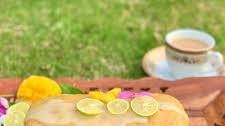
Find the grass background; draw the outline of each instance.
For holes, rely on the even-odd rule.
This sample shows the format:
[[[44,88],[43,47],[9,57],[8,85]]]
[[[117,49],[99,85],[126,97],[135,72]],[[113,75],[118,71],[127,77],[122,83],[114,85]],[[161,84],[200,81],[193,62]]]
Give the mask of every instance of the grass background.
[[[216,49],[225,53],[225,0],[0,0],[0,77],[25,77],[32,74],[47,75],[45,76],[56,77],[67,76],[85,79],[94,79],[102,77],[107,77],[136,78],[146,76],[141,67],[141,61],[144,54],[149,50],[163,44],[163,40],[166,33],[171,30],[178,28],[196,28],[210,33],[215,36],[217,43]]]

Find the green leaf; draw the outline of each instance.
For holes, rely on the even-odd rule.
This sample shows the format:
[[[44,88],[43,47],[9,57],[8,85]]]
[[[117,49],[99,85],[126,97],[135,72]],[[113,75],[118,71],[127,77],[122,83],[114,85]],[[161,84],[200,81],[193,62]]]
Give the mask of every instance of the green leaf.
[[[63,94],[84,94],[80,89],[76,88],[75,88],[69,84],[68,84],[62,83],[64,84],[60,84],[61,89]]]
[[[15,102],[9,102],[9,107],[15,104]]]

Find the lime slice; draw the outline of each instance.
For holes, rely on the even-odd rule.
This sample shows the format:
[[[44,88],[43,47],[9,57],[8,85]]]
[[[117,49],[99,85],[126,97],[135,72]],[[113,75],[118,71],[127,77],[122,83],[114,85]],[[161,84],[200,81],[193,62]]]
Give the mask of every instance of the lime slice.
[[[30,107],[30,105],[29,104],[24,102],[20,102],[20,103],[15,104],[10,107],[7,111],[7,114],[4,120],[4,126],[24,126],[24,121],[26,114]]]
[[[147,96],[142,96],[134,98],[131,102],[131,107],[133,111],[139,115],[144,116],[150,116],[156,113],[159,109],[159,104],[153,97]]]
[[[89,115],[96,115],[101,113],[104,112],[104,103],[101,102],[101,101],[94,99],[90,98],[87,98],[83,99],[78,102],[77,102],[76,106],[78,110],[82,113]]]
[[[24,113],[20,112],[12,112],[8,114],[7,114],[4,120],[4,126],[24,126],[24,120],[26,115]]]
[[[129,108],[129,102],[125,100],[121,99],[116,99],[111,101],[107,104],[107,108],[110,113],[115,114],[123,114],[127,112]]]
[[[29,104],[25,102],[21,102],[17,103],[13,105],[8,109],[7,113],[16,112],[21,112],[26,114],[30,107],[30,104]]]

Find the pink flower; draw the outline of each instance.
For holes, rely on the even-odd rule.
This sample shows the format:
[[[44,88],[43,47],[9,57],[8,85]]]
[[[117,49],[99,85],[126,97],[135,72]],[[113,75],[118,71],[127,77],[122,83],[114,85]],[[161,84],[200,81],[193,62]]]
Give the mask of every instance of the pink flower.
[[[128,91],[123,91],[119,94],[119,98],[127,100],[137,97],[142,96],[151,96],[151,93],[147,92],[139,92],[139,93]]]
[[[128,100],[134,96],[134,92],[128,91],[123,91],[119,94],[119,98],[123,99]]]
[[[7,110],[9,107],[9,105],[7,99],[6,99],[2,97],[0,97],[0,126],[3,122],[3,118],[5,117]]]

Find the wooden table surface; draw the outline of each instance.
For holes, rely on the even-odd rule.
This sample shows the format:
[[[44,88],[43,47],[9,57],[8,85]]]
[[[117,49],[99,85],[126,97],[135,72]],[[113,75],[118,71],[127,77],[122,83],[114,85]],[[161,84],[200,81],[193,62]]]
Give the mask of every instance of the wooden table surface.
[[[103,90],[108,90],[114,87],[120,87],[126,90],[135,90],[133,91],[143,90],[153,92],[160,92],[172,95],[178,99],[182,102],[189,115],[191,122],[190,126],[225,126],[225,77],[221,77],[193,78],[185,79],[174,81],[167,81],[149,77],[135,80],[126,80],[111,78],[107,78],[96,80],[78,80],[69,78],[65,78],[55,79],[59,82],[64,82],[69,83],[85,91],[100,89]],[[15,78],[2,78],[0,81],[0,96],[6,96],[10,95],[15,94],[18,87],[21,82],[21,79]]]

